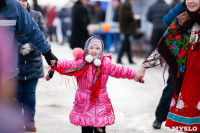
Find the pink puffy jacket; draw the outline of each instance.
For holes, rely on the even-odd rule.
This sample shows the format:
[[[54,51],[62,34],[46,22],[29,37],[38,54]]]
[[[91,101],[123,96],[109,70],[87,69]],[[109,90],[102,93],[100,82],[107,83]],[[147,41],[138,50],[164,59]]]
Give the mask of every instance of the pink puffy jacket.
[[[93,63],[89,64],[89,66],[87,70],[81,75],[76,77],[78,88],[75,95],[74,105],[69,117],[72,124],[79,126],[85,126],[102,127],[114,124],[114,121],[115,117],[112,105],[109,97],[108,96],[106,85],[109,76],[111,76],[117,78],[124,78],[133,79],[135,75],[135,71],[133,69],[116,64],[111,63],[111,57],[105,57],[102,64],[103,65],[102,74],[101,85],[99,95],[91,104],[90,100],[91,94],[91,89],[93,81],[95,74],[96,67]],[[67,60],[59,60],[57,63],[57,68],[63,68],[68,69],[73,68],[79,65],[83,62],[83,59],[76,59],[71,61]]]

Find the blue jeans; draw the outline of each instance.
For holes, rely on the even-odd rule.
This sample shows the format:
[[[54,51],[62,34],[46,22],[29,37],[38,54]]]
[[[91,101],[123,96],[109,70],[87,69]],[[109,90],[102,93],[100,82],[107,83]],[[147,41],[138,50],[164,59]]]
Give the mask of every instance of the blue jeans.
[[[20,112],[22,116],[22,118],[24,121],[24,125],[26,126],[32,124],[36,123],[35,122],[34,118],[35,114],[36,97],[35,94],[36,86],[38,82],[38,79],[34,79],[32,80],[18,81],[18,87],[17,96],[19,104],[21,105]]]

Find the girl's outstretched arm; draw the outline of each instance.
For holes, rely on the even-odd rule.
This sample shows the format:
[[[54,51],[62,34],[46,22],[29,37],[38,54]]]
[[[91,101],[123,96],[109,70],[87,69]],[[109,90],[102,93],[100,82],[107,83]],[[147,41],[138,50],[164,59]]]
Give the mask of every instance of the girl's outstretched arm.
[[[83,62],[83,60],[81,59],[70,60],[66,60],[62,59],[63,60],[57,60],[59,61],[53,60],[49,61],[51,62],[51,67],[49,71],[48,70],[48,75],[46,76],[45,77],[46,80],[48,81],[53,77],[55,69],[53,68],[55,67],[59,69],[70,69],[75,68]]]
[[[46,76],[45,77],[46,80],[48,81],[53,77],[55,69],[54,67],[58,68],[59,69],[66,69],[63,71],[66,71],[68,69],[75,69],[80,65],[83,63],[83,59],[67,60],[63,59],[61,60],[57,60],[59,61],[53,60],[49,61],[51,62],[51,67],[49,71],[48,70],[48,75]],[[62,74],[61,70],[58,72]]]
[[[72,60],[60,59],[55,63],[57,68],[62,69],[70,69],[75,68],[82,64],[84,62],[83,57],[84,51],[80,48],[74,48],[72,52],[75,59],[76,60]]]
[[[132,68],[124,66],[117,64],[115,64],[111,63],[110,72],[110,76],[117,78],[121,78],[134,79],[135,75],[135,70],[132,69]]]
[[[64,59],[59,59],[57,62],[57,63],[56,67],[60,69],[69,69],[77,67],[82,63],[83,63],[83,59],[68,60]]]

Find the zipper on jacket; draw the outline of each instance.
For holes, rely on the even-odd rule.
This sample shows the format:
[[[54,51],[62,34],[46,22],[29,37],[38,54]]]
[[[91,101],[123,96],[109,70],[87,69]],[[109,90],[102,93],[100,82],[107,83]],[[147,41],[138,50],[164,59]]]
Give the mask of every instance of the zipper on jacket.
[[[96,111],[96,98],[94,102],[95,102],[94,106],[95,104],[95,126],[96,124],[96,116],[97,118]]]
[[[24,63],[27,64],[27,61],[25,59]],[[25,80],[27,80],[27,77],[25,75]]]

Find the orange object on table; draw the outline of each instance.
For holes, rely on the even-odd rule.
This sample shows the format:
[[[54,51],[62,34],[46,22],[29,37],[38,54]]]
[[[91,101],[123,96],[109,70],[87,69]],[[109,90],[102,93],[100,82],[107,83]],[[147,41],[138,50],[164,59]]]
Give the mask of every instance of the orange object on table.
[[[110,25],[106,23],[102,23],[101,26],[103,32],[109,32],[111,28],[111,26]]]

